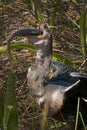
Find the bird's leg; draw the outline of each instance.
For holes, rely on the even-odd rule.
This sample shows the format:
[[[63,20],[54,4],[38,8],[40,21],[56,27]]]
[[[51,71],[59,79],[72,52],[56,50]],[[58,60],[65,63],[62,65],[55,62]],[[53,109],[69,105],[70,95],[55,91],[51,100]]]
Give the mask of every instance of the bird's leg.
[[[47,118],[49,106],[48,104],[44,104],[43,110],[42,111],[42,115],[41,126],[41,130],[45,130],[46,128]]]

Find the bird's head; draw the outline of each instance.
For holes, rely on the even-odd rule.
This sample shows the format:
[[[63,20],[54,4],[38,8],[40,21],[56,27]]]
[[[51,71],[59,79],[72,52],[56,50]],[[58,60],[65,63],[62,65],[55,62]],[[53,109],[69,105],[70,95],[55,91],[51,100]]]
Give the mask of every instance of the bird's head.
[[[30,44],[31,44],[35,45],[37,49],[39,49],[48,54],[51,53],[52,53],[52,36],[48,27],[46,24],[41,24],[39,27],[39,29],[33,28],[25,28],[18,30],[12,34],[10,36],[8,40],[8,48],[10,48],[10,43],[12,39],[18,36],[20,36],[27,37]]]

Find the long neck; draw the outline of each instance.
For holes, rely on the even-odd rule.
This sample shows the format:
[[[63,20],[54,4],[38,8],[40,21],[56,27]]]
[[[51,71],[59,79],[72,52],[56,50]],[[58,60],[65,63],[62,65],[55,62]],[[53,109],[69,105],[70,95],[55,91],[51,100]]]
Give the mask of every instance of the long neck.
[[[34,64],[29,68],[27,77],[28,79],[28,83],[32,91],[32,94],[36,96],[40,96],[44,94],[44,83],[49,74],[50,70],[50,66],[52,51],[52,39],[51,37],[48,39],[45,38],[43,41],[43,44],[38,45],[36,46],[37,48],[36,59]]]
[[[37,49],[36,58],[35,63],[36,65],[40,65],[43,66],[45,73],[45,77],[47,77],[49,73],[50,69],[50,65],[52,54],[52,37],[49,38],[51,39],[48,39],[44,40],[44,45],[38,46]]]

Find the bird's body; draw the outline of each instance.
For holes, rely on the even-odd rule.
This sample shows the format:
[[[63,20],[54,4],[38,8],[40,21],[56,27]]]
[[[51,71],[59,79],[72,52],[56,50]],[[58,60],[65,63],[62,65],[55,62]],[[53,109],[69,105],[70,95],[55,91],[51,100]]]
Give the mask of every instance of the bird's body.
[[[58,111],[64,106],[64,101],[66,100],[66,96],[68,92],[73,91],[76,97],[80,96],[86,98],[87,98],[87,74],[81,74],[74,69],[68,66],[63,64],[63,63],[52,61],[52,36],[48,27],[46,26],[48,25],[41,25],[40,30],[40,32],[44,32],[39,34],[37,34],[38,30],[36,33],[36,37],[37,35],[41,35],[36,38],[38,39],[35,43],[35,40],[33,40],[34,43],[33,44],[35,44],[37,50],[36,55],[35,63],[29,67],[27,77],[27,83],[31,91],[32,96],[37,103],[47,109],[47,116],[50,112],[52,116],[54,114]],[[48,78],[49,76],[51,66],[55,68],[56,70],[54,76],[50,79]],[[83,88],[81,87],[83,83],[82,83],[85,78],[85,83]],[[17,31],[16,35],[12,35],[15,36],[19,36]],[[26,32],[22,32],[23,37],[25,33]],[[29,32],[31,36],[31,32],[29,29],[28,34]],[[32,38],[31,40],[30,38],[31,44],[32,42]],[[84,93],[85,90],[85,95]],[[81,92],[80,90],[81,88]],[[83,93],[82,91],[83,89]],[[34,34],[35,36],[35,33]]]

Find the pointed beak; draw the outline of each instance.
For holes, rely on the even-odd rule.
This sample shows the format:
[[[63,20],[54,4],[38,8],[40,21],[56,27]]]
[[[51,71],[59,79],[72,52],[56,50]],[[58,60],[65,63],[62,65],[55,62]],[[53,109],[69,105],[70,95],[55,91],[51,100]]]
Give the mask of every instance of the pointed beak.
[[[37,38],[38,36],[43,34],[43,32],[41,30],[33,28],[23,28],[25,29],[21,29],[17,31],[10,35],[9,40],[8,38],[8,43],[10,43],[12,39],[18,36],[24,36],[32,38],[36,38],[35,37]]]
[[[43,35],[43,33],[40,29],[32,28],[23,28],[25,29],[21,29],[17,31],[10,35],[10,36],[7,43],[9,44],[7,44],[8,48],[8,52],[10,56],[10,59],[12,59],[10,48],[10,43],[12,40],[14,38],[18,36],[24,36],[28,38],[29,40],[29,38],[33,39],[34,38],[38,39],[39,36]],[[36,41],[34,41],[32,42],[31,40],[31,44],[35,44]]]

